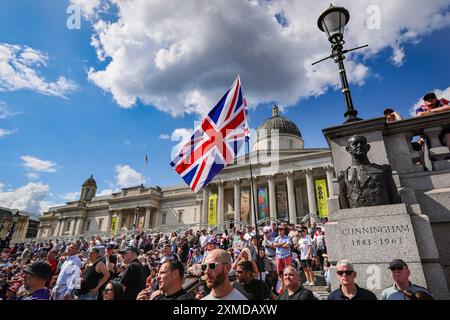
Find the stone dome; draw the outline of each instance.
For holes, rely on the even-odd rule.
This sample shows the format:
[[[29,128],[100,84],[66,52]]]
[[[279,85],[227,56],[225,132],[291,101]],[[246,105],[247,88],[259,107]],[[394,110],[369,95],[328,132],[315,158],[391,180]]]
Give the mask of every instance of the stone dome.
[[[95,178],[94,180],[93,175],[92,175],[86,180],[85,180],[82,186],[84,187],[89,186],[95,186],[93,187],[97,188]]]
[[[272,117],[268,118],[258,129],[258,137],[260,129],[264,129],[268,131],[271,130],[278,130],[280,135],[285,134],[295,135],[296,136],[302,138],[300,131],[296,124],[284,117],[279,115],[279,109],[275,104],[272,109]]]

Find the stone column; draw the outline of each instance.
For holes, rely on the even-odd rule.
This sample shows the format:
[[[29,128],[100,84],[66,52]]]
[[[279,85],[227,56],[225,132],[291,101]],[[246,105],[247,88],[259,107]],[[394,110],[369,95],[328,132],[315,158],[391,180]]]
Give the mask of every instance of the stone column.
[[[317,216],[317,209],[315,199],[314,186],[313,175],[313,171],[312,169],[309,169],[305,170],[307,186],[308,201],[309,209],[309,213],[316,214]]]
[[[138,229],[138,220],[139,216],[140,208],[138,205],[135,210],[133,224],[132,228],[133,228],[133,232],[134,231]],[[133,227],[134,226],[134,229]]]
[[[151,207],[145,207],[146,213],[145,211],[145,216],[144,229],[149,229],[151,224],[150,222],[151,216]]]
[[[78,221],[78,217],[75,217],[75,218],[71,220],[71,228],[69,230],[69,235],[75,235],[76,233],[76,226]]]
[[[61,223],[62,220],[60,219],[58,219],[55,230],[56,230],[56,235],[52,234],[51,236],[53,237],[54,236],[59,236],[60,229]]]
[[[289,222],[292,223],[296,224],[297,222],[296,206],[295,197],[294,179],[294,175],[291,171],[286,173],[287,187],[288,198],[289,216]]]
[[[224,221],[224,183],[223,181],[219,181],[218,184],[218,198],[217,217],[217,225],[220,225],[222,228],[222,224]]]
[[[109,216],[108,220],[109,218],[108,222],[106,232],[110,233],[112,222],[113,217],[114,213],[114,211],[110,210],[109,211]]]
[[[77,234],[80,235],[84,234],[85,232],[85,222],[86,218],[82,216],[83,217],[80,217],[78,228]]]
[[[273,219],[277,219],[276,199],[275,180],[275,176],[273,175],[267,175],[268,183],[269,200],[269,204],[270,218]]]
[[[60,224],[60,228],[59,231],[58,236],[62,236],[63,235],[66,222],[66,219],[62,219]]]
[[[206,225],[208,222],[208,205],[209,191],[207,186],[205,186],[203,190],[202,206],[202,210],[201,214],[200,223]]]
[[[240,180],[238,179],[236,179],[233,181],[234,185],[234,219],[237,223],[238,222],[241,220],[241,197]]]
[[[118,213],[118,224],[116,232],[120,232],[121,230],[122,223],[123,219],[123,213],[121,209]]]
[[[332,197],[334,194],[333,190],[332,181],[334,174],[334,170],[332,166],[328,166],[324,168],[326,171],[326,175],[328,190],[328,198]]]

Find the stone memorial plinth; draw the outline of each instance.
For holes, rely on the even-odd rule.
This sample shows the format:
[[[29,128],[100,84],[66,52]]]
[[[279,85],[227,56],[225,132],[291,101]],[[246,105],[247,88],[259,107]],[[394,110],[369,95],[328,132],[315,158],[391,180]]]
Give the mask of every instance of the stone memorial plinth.
[[[338,210],[336,213],[330,214],[330,219],[326,226],[327,244],[329,259],[333,264],[342,259],[348,259],[354,264],[355,270],[358,274],[356,279],[359,286],[372,290],[378,297],[384,288],[391,286],[393,282],[388,267],[389,262],[394,259],[401,259],[408,263],[411,273],[411,282],[421,286],[427,286],[411,218],[404,204],[389,205]],[[336,289],[339,285],[338,279],[333,276],[332,289]]]

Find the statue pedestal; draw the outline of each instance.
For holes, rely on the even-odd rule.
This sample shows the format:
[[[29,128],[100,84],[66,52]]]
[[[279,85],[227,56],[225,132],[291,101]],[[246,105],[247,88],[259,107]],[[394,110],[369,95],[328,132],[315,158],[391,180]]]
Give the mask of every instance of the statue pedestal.
[[[407,263],[411,272],[410,281],[417,285],[429,288],[436,297],[443,298],[449,298],[447,288],[439,288],[439,281],[445,282],[445,278],[441,269],[436,272],[435,263],[437,256],[437,250],[433,239],[430,225],[427,220],[420,219],[420,215],[416,213],[409,213],[405,204],[390,205],[344,209],[330,214],[329,221],[326,225],[326,241],[329,260],[334,266],[340,259],[347,259],[352,262],[357,273],[356,281],[359,286],[371,290],[379,297],[384,288],[392,286],[393,282],[388,265],[392,259],[402,259]],[[339,288],[339,281],[333,269],[332,272],[332,290]],[[447,294],[441,294],[443,289]]]

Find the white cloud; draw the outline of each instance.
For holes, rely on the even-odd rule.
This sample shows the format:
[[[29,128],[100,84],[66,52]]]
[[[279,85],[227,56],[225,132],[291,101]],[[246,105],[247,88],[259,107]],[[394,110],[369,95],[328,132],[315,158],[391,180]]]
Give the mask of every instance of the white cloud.
[[[68,202],[78,200],[80,196],[80,192],[70,192],[60,196],[60,198],[61,198]]]
[[[5,186],[1,181],[0,183],[0,193],[2,191],[4,186]]]
[[[22,156],[21,158],[24,162],[22,165],[27,169],[39,172],[56,172],[57,168],[57,164],[51,161],[43,160],[30,156]]]
[[[33,172],[34,173],[30,173],[26,174],[27,178],[32,179],[30,180],[35,180],[39,179],[39,175],[38,174]]]
[[[0,119],[2,119],[6,118],[20,114],[21,113],[15,112],[11,112],[6,104],[6,103],[0,101]]]
[[[166,134],[161,134],[159,137],[159,139],[168,140],[170,139],[170,135]]]
[[[0,138],[4,137],[5,136],[9,135],[15,132],[17,132],[17,130],[8,130],[0,128]]]
[[[402,65],[404,61],[405,55],[404,50],[402,47],[398,46],[394,46],[393,49],[393,55],[391,58],[394,65],[398,67]]]
[[[50,207],[54,207],[66,205],[63,203],[56,203],[45,201],[41,201],[39,205],[39,212],[41,213],[46,212],[48,211]]]
[[[444,98],[448,100],[450,100],[450,86],[445,89],[441,90],[442,89],[438,89],[430,90],[430,92],[434,92],[436,95],[438,99]],[[417,102],[410,108],[409,113],[410,111],[410,116],[415,117],[416,115],[415,110],[423,104],[423,99],[422,101],[423,96],[419,98],[418,98]]]
[[[4,43],[0,43],[0,92],[5,91],[15,91],[25,89],[32,90],[42,94],[61,97],[65,98],[67,94],[77,89],[77,87],[74,82],[62,76],[60,76],[56,82],[49,82],[38,73],[37,67],[47,66],[48,56],[41,52],[26,46],[14,45]]]
[[[128,165],[119,165],[115,167],[116,175],[116,184],[122,188],[124,188],[136,186],[140,185],[143,183],[145,183],[145,179],[143,179],[143,175],[132,168]]]
[[[82,12],[84,17],[88,19],[90,19],[97,16],[96,11],[100,7],[101,3],[101,0],[70,0],[71,4],[80,6]]]
[[[132,145],[131,141],[127,140],[123,143],[131,147]]]
[[[334,62],[330,60],[311,67],[312,62],[330,54],[330,45],[325,36],[317,27],[317,17],[328,7],[324,2],[304,0],[252,1],[230,0],[191,1],[179,0],[166,1],[158,0],[111,0],[117,14],[114,19],[104,20],[100,17],[93,20],[94,32],[91,43],[94,47],[100,60],[110,59],[103,67],[90,68],[88,79],[110,94],[121,107],[130,108],[139,100],[160,110],[175,115],[187,113],[203,114],[215,104],[239,73],[243,82],[243,88],[250,106],[274,101],[283,106],[293,105],[303,98],[322,94],[339,86],[339,79]],[[391,60],[397,65],[401,65],[406,55],[403,45],[420,41],[421,37],[435,30],[449,25],[448,0],[425,1],[421,0],[399,1],[365,0],[359,1],[343,0],[339,3],[349,9],[351,17],[345,36],[347,49],[368,43],[370,47],[347,55],[346,64],[349,79],[353,85],[361,85],[374,73],[365,66],[366,60],[357,57],[370,59],[386,48],[394,48]],[[368,11],[369,6],[380,8],[379,28],[372,28],[368,21],[373,18]]]
[[[40,182],[36,183],[29,183],[12,191],[3,192],[0,187],[0,206],[15,209],[26,211],[32,213],[37,213],[42,212],[41,206],[44,201],[43,200],[48,194],[49,186]]]

